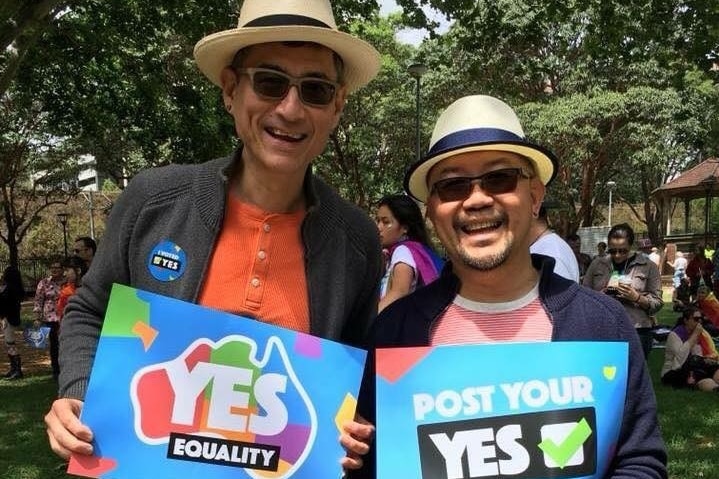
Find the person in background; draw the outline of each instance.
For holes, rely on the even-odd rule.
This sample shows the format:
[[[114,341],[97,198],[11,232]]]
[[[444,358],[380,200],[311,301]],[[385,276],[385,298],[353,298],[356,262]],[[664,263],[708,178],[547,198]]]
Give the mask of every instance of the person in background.
[[[655,399],[649,374],[642,357],[640,344],[624,309],[616,301],[553,273],[554,259],[529,253],[531,225],[543,201],[546,186],[556,174],[559,162],[550,151],[527,140],[515,112],[505,102],[489,96],[475,95],[458,99],[440,115],[433,132],[429,152],[409,169],[403,182],[408,193],[427,207],[427,215],[447,253],[448,261],[437,281],[394,302],[374,321],[366,369],[358,404],[360,415],[374,422],[375,380],[374,351],[379,348],[436,346],[450,344],[487,344],[507,342],[592,340],[601,341],[620,341],[628,343],[628,395],[623,405],[623,419],[609,470],[596,473],[606,478],[666,479],[666,455],[657,420]],[[371,464],[373,456],[368,454],[365,475],[352,477],[375,477]],[[497,366],[477,363],[477,369]]]
[[[52,374],[55,381],[59,376],[59,363],[58,359],[59,347],[59,317],[57,313],[57,301],[64,282],[63,273],[63,264],[56,260],[51,262],[50,267],[50,275],[44,278],[39,281],[35,293],[33,310],[36,322],[36,328],[42,324],[50,329],[48,336]]]
[[[608,258],[595,258],[589,267],[583,281],[583,285],[611,296],[620,301],[633,323],[641,342],[645,358],[649,356],[653,343],[654,315],[663,307],[661,280],[658,268],[644,253],[632,251],[634,236],[633,230],[626,222],[612,227],[608,234]]]
[[[603,257],[607,255],[606,251],[607,245],[604,241],[601,241],[597,243],[597,253],[594,257],[593,259],[597,257]]]
[[[664,361],[661,371],[661,383],[677,388],[691,387],[703,391],[719,392],[719,356],[713,341],[702,325],[703,316],[700,310],[693,306],[688,306],[683,312],[675,327],[667,336]]]
[[[656,264],[659,269],[661,270],[660,265],[661,267],[661,255],[659,251],[659,248],[655,246],[651,246],[650,252],[648,256],[651,261]]]
[[[581,252],[581,238],[577,233],[567,236],[566,240],[572,250],[573,251],[578,265],[579,271],[580,283],[586,273],[587,269],[592,261],[592,258],[588,254]]]
[[[377,203],[376,222],[379,232],[381,245],[386,253],[386,262],[385,273],[381,281],[379,311],[397,299],[413,291],[419,286],[425,285],[436,279],[439,273],[440,258],[431,248],[423,217],[420,209],[413,199],[406,195],[393,195],[384,197]]]
[[[719,295],[719,242],[716,242],[713,254],[712,253],[711,259],[714,271],[712,278],[714,290],[715,295]]]
[[[76,256],[72,256],[63,262],[64,276],[64,281],[59,293],[56,305],[56,313],[59,322],[64,317],[65,310],[70,298],[74,296],[81,284],[82,280],[84,265],[84,260]]]
[[[689,306],[692,302],[688,278],[684,277],[681,278],[679,286],[673,289],[672,295],[673,311],[679,312],[683,311],[685,307]]]
[[[661,260],[660,256],[658,253],[658,249],[652,245],[651,239],[647,238],[640,238],[637,242],[637,251],[647,256],[650,261],[657,265],[661,275],[661,266],[660,268]],[[656,315],[652,314],[650,317],[650,321],[652,325],[656,325],[657,323]]]
[[[11,380],[23,379],[24,375],[22,371],[21,357],[16,346],[15,339],[15,332],[21,325],[21,305],[24,295],[24,288],[20,271],[14,266],[11,265],[6,267],[0,279],[0,321],[2,328],[7,353],[10,364],[10,368],[2,377]]]
[[[86,236],[82,236],[75,239],[73,250],[74,255],[79,257],[83,262],[83,273],[87,272],[91,264],[97,250],[97,244],[93,238]]]
[[[62,457],[93,454],[92,432],[79,418],[112,284],[118,283],[308,334],[354,346],[363,346],[370,323],[376,317],[382,257],[377,229],[366,213],[346,200],[312,172],[311,163],[325,150],[329,137],[340,120],[348,96],[372,80],[380,69],[381,55],[367,42],[338,29],[329,0],[244,0],[236,27],[206,36],[195,45],[194,57],[200,71],[219,88],[218,95],[234,125],[239,147],[228,156],[201,163],[191,160],[137,173],[114,204],[102,240],[81,288],[70,298],[61,327],[59,396],[45,417],[51,450]],[[334,459],[345,469],[358,468],[374,428],[358,420],[344,422],[341,441],[348,455]],[[166,268],[150,262],[168,254],[183,259]]]
[[[712,282],[712,277],[714,272],[712,262],[706,258],[704,245],[699,244],[694,249],[694,253],[687,265],[686,270],[686,274],[689,279],[691,292],[693,300],[696,300],[697,296],[697,290],[702,283],[706,285],[710,290],[713,289]]]
[[[697,305],[707,321],[703,325],[705,329],[710,335],[715,336],[719,335],[719,300],[707,285],[700,285],[697,291]]]
[[[637,252],[640,252],[648,256],[650,254],[652,246],[651,240],[648,238],[639,238],[636,242],[636,248]]]
[[[577,261],[573,251],[568,244],[558,235],[551,230],[548,222],[546,206],[542,205],[539,210],[538,216],[534,219],[530,233],[532,240],[530,246],[530,252],[536,254],[541,254],[551,257],[555,259],[554,272],[572,281],[579,282],[579,269]]]
[[[682,278],[686,277],[686,270],[688,262],[683,252],[677,250],[675,260],[672,262],[667,261],[666,263],[674,269],[673,278],[673,284],[674,288],[680,287],[679,286]],[[688,277],[687,279],[687,285],[688,283]]]

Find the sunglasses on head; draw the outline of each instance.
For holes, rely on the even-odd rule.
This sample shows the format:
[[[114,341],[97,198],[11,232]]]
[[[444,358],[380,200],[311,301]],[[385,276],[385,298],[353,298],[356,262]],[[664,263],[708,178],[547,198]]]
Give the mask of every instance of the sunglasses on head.
[[[242,68],[237,70],[237,73],[249,75],[254,92],[261,97],[271,100],[281,100],[285,98],[292,86],[296,86],[301,100],[304,104],[314,106],[326,106],[332,102],[339,84],[329,80],[313,77],[295,77],[276,70],[264,68]]]
[[[626,248],[610,248],[607,250],[608,254],[613,255],[619,254],[623,255],[628,253],[630,251]]]
[[[432,186],[430,194],[436,194],[442,202],[461,201],[467,199],[471,194],[473,190],[473,185],[476,181],[485,194],[495,195],[513,192],[516,188],[520,177],[528,179],[532,177],[520,168],[506,168],[496,170],[474,177],[453,177],[440,180],[434,183]]]

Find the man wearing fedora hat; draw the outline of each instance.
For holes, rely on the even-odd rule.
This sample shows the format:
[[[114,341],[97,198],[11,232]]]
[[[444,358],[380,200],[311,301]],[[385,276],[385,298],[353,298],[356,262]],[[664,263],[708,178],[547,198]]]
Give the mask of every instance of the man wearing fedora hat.
[[[442,113],[436,124],[428,153],[407,171],[404,187],[416,200],[426,203],[427,213],[450,259],[440,278],[433,283],[397,301],[384,310],[373,324],[371,335],[372,348],[431,346],[449,344],[542,341],[626,341],[629,345],[628,391],[619,438],[609,471],[597,471],[597,477],[666,478],[666,454],[657,423],[655,398],[637,336],[622,306],[616,301],[553,273],[554,259],[546,256],[530,254],[532,224],[541,206],[546,186],[557,173],[557,159],[550,151],[527,141],[515,112],[504,102],[488,96],[469,96],[457,100]],[[360,415],[374,421],[374,355],[370,354],[360,397]],[[371,477],[373,454],[366,457],[366,476]],[[388,425],[376,424],[378,430]]]
[[[111,286],[118,283],[200,304],[348,344],[361,345],[377,306],[377,287],[381,274],[381,251],[377,231],[367,214],[339,197],[337,193],[311,173],[310,162],[324,150],[328,137],[339,121],[347,95],[370,81],[380,69],[379,53],[366,42],[337,30],[329,0],[244,0],[237,28],[209,35],[198,42],[193,52],[199,69],[221,89],[225,107],[233,119],[242,146],[232,156],[198,165],[175,165],[143,172],[135,178],[115,205],[108,222],[106,234],[80,290],[67,307],[62,330],[60,397],[45,416],[50,444],[58,455],[92,454],[92,432],[78,420]],[[352,456],[365,450],[372,426],[350,422],[342,442]],[[165,270],[150,262],[157,256],[174,259]],[[359,459],[346,457],[342,463],[345,467],[357,467]]]

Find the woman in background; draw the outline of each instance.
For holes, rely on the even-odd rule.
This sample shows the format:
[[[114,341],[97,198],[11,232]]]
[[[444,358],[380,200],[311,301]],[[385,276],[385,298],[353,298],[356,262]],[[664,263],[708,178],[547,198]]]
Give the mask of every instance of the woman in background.
[[[64,315],[64,311],[70,297],[75,294],[81,283],[81,280],[84,269],[84,263],[82,259],[76,256],[72,256],[65,261],[63,265],[64,269],[64,276],[65,280],[63,286],[62,286],[57,300],[56,311],[59,322]]]
[[[61,261],[52,261],[50,265],[50,275],[40,280],[36,289],[33,311],[35,315],[36,322],[35,326],[39,328],[42,324],[50,328],[49,337],[51,365],[53,377],[56,381],[59,376],[59,363],[58,359],[59,343],[59,318],[57,312],[57,301],[64,282],[63,273],[63,267]]]
[[[7,352],[10,363],[10,369],[3,377],[10,380],[22,379],[24,375],[21,368],[21,358],[19,353],[15,344],[15,330],[21,326],[21,304],[24,294],[24,290],[20,272],[15,266],[8,266],[4,271],[0,280],[0,318]]]
[[[381,281],[379,312],[392,302],[414,291],[417,286],[427,284],[436,279],[441,268],[442,261],[430,246],[423,216],[417,204],[408,195],[390,195],[379,200],[376,216],[376,223],[378,227],[386,264],[385,274]]]
[[[583,280],[583,285],[612,296],[622,303],[639,336],[646,360],[652,348],[653,340],[652,328],[655,324],[655,315],[663,306],[661,279],[657,265],[644,254],[633,250],[634,232],[630,225],[623,223],[612,227],[608,234],[608,257],[595,259],[589,267]]]
[[[719,392],[719,368],[717,351],[712,339],[702,326],[703,315],[699,309],[694,306],[688,306],[684,310],[676,326],[667,337],[664,362],[661,372],[661,382],[676,388],[691,387],[704,391],[710,391]]]

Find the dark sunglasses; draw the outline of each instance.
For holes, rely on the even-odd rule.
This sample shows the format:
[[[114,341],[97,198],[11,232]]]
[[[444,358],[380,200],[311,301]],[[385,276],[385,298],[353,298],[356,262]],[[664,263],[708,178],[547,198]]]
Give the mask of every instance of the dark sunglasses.
[[[325,79],[310,77],[295,77],[276,70],[264,68],[244,68],[236,70],[238,73],[249,75],[254,92],[261,97],[272,100],[282,100],[288,93],[291,86],[297,86],[301,101],[305,104],[312,106],[326,106],[332,102],[339,84]]]
[[[624,248],[609,248],[607,251],[609,255],[614,255],[619,254],[623,255],[628,253],[629,251],[628,249]]]
[[[443,179],[436,182],[432,185],[431,194],[437,194],[440,200],[444,202],[459,201],[467,199],[471,194],[473,190],[473,185],[476,181],[482,190],[487,194],[494,195],[508,193],[515,190],[520,177],[528,179],[532,177],[520,168],[505,168],[493,171],[474,177],[455,177]]]
[[[703,320],[703,316],[692,316],[692,320],[693,319],[698,322],[701,322]]]

